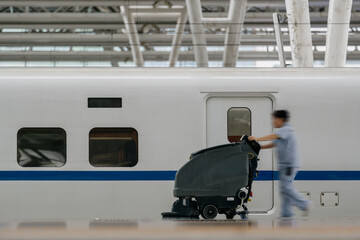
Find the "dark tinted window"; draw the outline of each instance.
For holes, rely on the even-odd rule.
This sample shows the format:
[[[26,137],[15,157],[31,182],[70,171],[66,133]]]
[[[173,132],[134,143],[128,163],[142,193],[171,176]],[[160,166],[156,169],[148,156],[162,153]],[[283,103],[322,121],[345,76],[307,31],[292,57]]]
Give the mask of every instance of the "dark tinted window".
[[[17,138],[17,161],[20,166],[25,167],[59,167],[63,166],[66,162],[66,133],[63,129],[59,128],[23,128],[18,131]]]
[[[122,98],[88,98],[88,107],[91,108],[121,108],[122,106]]]
[[[235,107],[228,110],[227,123],[228,121],[228,138],[229,142],[238,142],[243,135],[247,135],[250,136],[251,134],[251,113],[250,109],[243,107]]]
[[[138,161],[138,134],[136,130],[132,128],[95,128],[90,131],[89,136],[89,160],[91,165],[95,167],[132,167],[136,165]]]

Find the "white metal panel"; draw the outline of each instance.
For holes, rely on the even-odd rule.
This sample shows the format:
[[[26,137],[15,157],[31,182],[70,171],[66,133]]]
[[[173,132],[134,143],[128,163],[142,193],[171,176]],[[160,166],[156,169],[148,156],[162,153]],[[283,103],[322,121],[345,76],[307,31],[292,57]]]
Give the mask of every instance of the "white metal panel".
[[[18,220],[34,220],[38,219],[47,220],[92,220],[96,218],[105,219],[141,220],[152,219],[161,219],[161,212],[169,211],[175,199],[172,195],[173,182],[169,181],[156,182],[150,181],[79,181],[75,182],[63,181],[52,181],[54,182],[40,181],[35,182],[29,181],[12,181],[8,182],[2,181],[0,185],[1,192],[7,192],[1,197],[0,201],[1,221]]]
[[[227,135],[228,134],[227,115],[229,109],[236,107],[245,107],[251,110],[251,119],[252,135],[261,136],[268,134],[272,132],[271,119],[271,113],[273,108],[273,104],[271,99],[267,97],[239,98],[235,98],[231,97],[227,98],[216,97],[208,98],[207,105],[207,117],[206,121],[207,131],[206,129],[207,137],[207,147],[229,143]],[[248,206],[251,212],[266,212],[272,209],[274,203],[273,188],[273,181],[254,182],[253,189],[254,197]],[[271,150],[263,150],[260,155],[259,170],[261,175],[261,170],[273,170],[273,155]]]
[[[241,96],[246,93],[276,92],[276,106],[290,110],[292,116],[291,121],[296,130],[302,163],[300,171],[317,171],[330,170],[339,171],[360,170],[360,166],[357,135],[360,136],[360,69],[231,69],[166,69],[39,69],[13,69],[0,69],[0,125],[1,129],[0,142],[0,170],[31,170],[22,168],[16,162],[16,133],[21,127],[32,126],[61,126],[67,131],[68,156],[66,165],[56,170],[98,170],[89,164],[88,155],[88,133],[92,127],[120,126],[137,128],[139,135],[139,163],[135,168],[122,170],[176,170],[188,160],[189,154],[206,146],[205,132],[206,114],[204,93],[218,93],[218,96]],[[0,218],[4,220],[25,218],[30,219],[88,219],[99,217],[115,219],[142,219],[146,218],[159,219],[161,212],[170,210],[173,200],[172,194],[173,182],[146,181],[108,182],[1,181]],[[360,215],[358,205],[360,181],[326,181],[311,180],[294,182],[300,192],[309,192],[315,205],[310,217],[356,217]],[[114,111],[107,109],[86,109],[86,101],[88,96],[95,97],[111,97],[118,96],[123,98],[123,109]],[[341,197],[341,203],[338,207],[328,208],[320,206],[320,192],[338,192]],[[271,170],[263,154],[267,154],[272,151],[261,151],[260,170]],[[248,206],[254,211],[254,204],[261,198],[255,185],[253,202]],[[256,132],[259,128],[253,129],[253,134],[259,136],[268,132]],[[275,193],[275,208],[278,203]],[[100,170],[115,170],[108,168]]]

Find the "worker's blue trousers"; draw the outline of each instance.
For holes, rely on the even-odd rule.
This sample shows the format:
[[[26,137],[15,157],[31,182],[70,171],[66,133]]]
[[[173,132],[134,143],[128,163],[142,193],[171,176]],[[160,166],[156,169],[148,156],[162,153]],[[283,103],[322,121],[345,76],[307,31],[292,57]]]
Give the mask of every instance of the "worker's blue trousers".
[[[281,201],[281,217],[293,217],[294,215],[292,207],[295,206],[304,211],[305,210],[307,209],[309,203],[308,202],[294,187],[294,179],[297,173],[297,169],[295,168],[287,169],[289,168],[283,168],[279,170],[279,175],[280,181],[279,186]]]

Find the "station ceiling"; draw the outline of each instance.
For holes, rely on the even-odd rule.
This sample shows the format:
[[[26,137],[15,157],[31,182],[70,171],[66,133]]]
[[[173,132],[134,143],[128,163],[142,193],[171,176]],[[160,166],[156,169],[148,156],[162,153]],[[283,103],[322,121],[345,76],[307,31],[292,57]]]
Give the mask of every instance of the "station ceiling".
[[[185,6],[185,0],[75,0],[0,0],[0,61],[88,61],[109,62],[114,66],[119,66],[123,62],[132,63],[131,49],[122,16],[120,6],[131,6],[135,9],[143,7],[152,8],[147,14],[134,15],[142,52],[145,61],[154,62],[165,64],[169,58],[178,19],[170,14],[164,15],[156,13],[158,8],[165,8],[172,9],[177,6]],[[275,11],[284,16],[286,12],[284,0],[248,0],[238,61],[278,61],[272,16]],[[314,50],[314,59],[318,61],[324,61],[329,0],[309,0],[312,35]],[[348,61],[360,61],[360,0],[353,0],[353,7],[350,22],[348,56]],[[205,28],[209,57],[210,61],[218,62],[222,60],[226,28],[210,25]],[[226,17],[228,13],[229,1],[225,0],[201,0],[204,17]],[[190,27],[188,22],[185,27],[178,61],[194,62],[194,52]],[[287,59],[291,59],[287,24],[283,24],[282,28]]]

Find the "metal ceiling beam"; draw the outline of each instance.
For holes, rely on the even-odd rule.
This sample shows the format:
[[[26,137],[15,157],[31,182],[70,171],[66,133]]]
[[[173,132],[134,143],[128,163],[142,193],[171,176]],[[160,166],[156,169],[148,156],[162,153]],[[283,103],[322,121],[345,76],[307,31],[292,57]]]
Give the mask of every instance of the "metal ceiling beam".
[[[24,26],[34,24],[101,24],[119,24],[123,23],[123,20],[119,13],[0,13],[0,25],[13,24],[21,24]],[[267,24],[272,25],[272,12],[246,12],[244,24],[254,24],[258,23],[259,27],[263,27],[262,24]],[[152,14],[147,17],[142,17],[139,23],[151,23],[164,24],[162,23],[171,24],[169,23],[176,24],[176,18],[160,14],[156,15],[156,20],[154,20],[154,15]],[[315,24],[322,24],[326,27],[328,16],[328,14],[323,12],[311,12],[310,17],[312,25]],[[350,22],[354,24],[360,24],[360,12],[353,12],[351,18]],[[204,13],[204,17],[214,18],[215,17],[226,17],[227,13]]]
[[[125,34],[87,34],[65,33],[0,33],[0,46],[129,46],[128,36]],[[173,41],[174,35],[167,34],[139,34],[140,42],[143,42],[151,46],[173,46]],[[276,40],[274,35],[255,35],[242,35],[242,39],[241,44],[248,46],[276,46]],[[223,46],[225,35],[213,34],[206,34],[208,46]],[[324,46],[326,41],[326,35],[312,35],[313,45],[318,46]],[[360,33],[349,35],[348,44],[351,45],[360,45]],[[181,46],[192,46],[192,36],[189,34],[183,34],[182,39]],[[285,35],[283,38],[284,44],[289,45],[289,36]]]
[[[172,46],[172,50],[169,57],[169,65],[174,67],[178,57],[179,51],[181,44],[182,36],[187,20],[186,8],[183,6],[172,6],[171,8],[162,6],[157,7],[137,6],[132,6],[128,7],[122,6],[120,8],[124,21],[126,29],[127,34],[129,38],[129,42],[132,50],[132,55],[137,67],[143,66],[143,58],[142,53],[140,48],[141,44],[140,45],[139,35],[135,20],[142,17],[153,16],[155,13],[158,18],[159,14],[164,16],[177,17],[177,21],[176,30],[173,40],[174,45]]]
[[[0,0],[0,6],[22,6],[45,7],[72,6],[118,6],[123,2],[118,0],[68,0]],[[279,7],[284,6],[284,0],[248,0],[249,5],[260,7]],[[203,5],[228,6],[228,2],[220,0],[202,0]],[[126,5],[153,5],[154,0],[138,0],[136,1],[126,1]],[[328,0],[310,0],[310,6],[323,6],[328,4]],[[183,0],[171,0],[171,3],[175,5],[185,5]],[[360,5],[358,1],[356,5]]]
[[[171,47],[172,45],[172,50],[169,57],[169,67],[175,67],[177,61],[179,56],[180,50],[180,46],[181,48],[184,33],[184,29],[185,29],[188,17],[187,11],[185,7],[181,12],[180,17],[178,18],[176,27],[175,31],[175,35],[172,40]]]
[[[95,61],[99,62],[104,61],[128,61],[131,57],[131,52],[115,52],[111,51],[99,52],[22,52],[0,52],[0,57],[1,61]],[[259,61],[270,60],[277,61],[278,56],[276,51],[270,52],[245,52],[241,51],[239,55],[238,61]],[[145,61],[168,61],[169,52],[147,51],[143,53]],[[194,52],[189,51],[187,52],[180,52],[179,61],[194,61]],[[211,61],[222,61],[223,52],[216,52],[210,51],[208,53]],[[358,60],[360,57],[360,52],[352,52],[348,54],[348,60]],[[322,61],[324,60],[324,52],[314,52],[314,59]],[[291,53],[289,52],[285,52],[286,57],[291,58]]]
[[[121,12],[125,26],[127,35],[128,35],[129,41],[131,48],[132,57],[137,67],[142,67],[144,63],[144,61],[142,53],[140,47],[140,42],[138,34],[138,31],[135,22],[135,20],[130,11],[128,7],[121,6]]]
[[[200,0],[186,0],[186,4],[189,17],[190,28],[191,30],[194,47],[194,51],[195,57],[197,64],[198,67],[207,67],[208,65],[208,55],[206,47],[207,45],[205,31],[203,24],[201,23],[202,15],[202,11],[201,4]]]
[[[230,23],[227,29],[227,33],[225,39],[225,46],[223,60],[223,67],[236,67],[237,58],[238,54],[238,50],[241,40],[243,24],[246,12],[247,0],[233,0],[230,2],[229,15]]]
[[[32,30],[45,29],[65,29],[69,30],[86,29],[102,30],[107,31],[109,30],[114,31],[121,31],[118,29],[124,28],[124,23],[106,23],[102,24],[90,23],[48,23],[50,24],[44,23],[27,23],[29,22],[10,24],[4,24],[0,22],[0,29],[28,29]],[[260,29],[273,28],[273,22],[246,22],[245,20],[243,27],[245,29],[251,29],[249,30]],[[143,21],[137,24],[138,29],[141,29],[144,24],[155,24],[161,29],[174,28],[176,22],[165,22]],[[327,28],[327,22],[312,22],[311,25],[314,28]],[[350,23],[350,28],[359,28],[360,24],[360,19],[354,20]],[[185,32],[189,30],[188,24],[185,28]]]
[[[274,27],[275,34],[277,45],[277,49],[279,57],[280,66],[282,67],[286,67],[286,59],[284,53],[283,35],[281,29],[281,22],[279,19],[279,15],[278,13],[274,13],[273,15]]]
[[[243,24],[246,12],[247,0],[230,0],[228,15],[225,17],[214,17],[212,18],[203,16],[200,0],[186,0],[188,10],[189,14],[190,26],[193,38],[195,52],[195,56],[198,66],[202,65],[207,66],[207,57],[206,48],[207,44],[204,26],[209,25],[212,27],[220,27],[222,26],[227,28],[223,61],[223,67],[235,67],[236,65],[237,56],[241,38]]]

